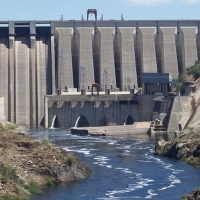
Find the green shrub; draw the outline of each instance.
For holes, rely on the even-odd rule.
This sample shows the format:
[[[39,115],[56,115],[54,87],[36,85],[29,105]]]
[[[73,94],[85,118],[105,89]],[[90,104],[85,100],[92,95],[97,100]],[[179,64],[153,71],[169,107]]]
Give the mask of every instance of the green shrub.
[[[21,132],[19,132],[16,134],[23,136],[27,135],[26,134]]]
[[[178,83],[176,89],[177,91],[184,92],[185,89],[183,85],[183,82],[186,81],[186,74],[184,73],[180,74],[179,75],[177,81]]]
[[[31,183],[24,185],[24,187],[29,193],[34,194],[42,194],[42,192],[40,188],[39,187],[38,183],[32,180],[32,181],[29,182]]]
[[[192,65],[192,66],[187,68],[186,71],[188,75],[193,75],[194,78],[197,79],[200,77],[200,61],[196,60],[198,61],[195,61],[194,65]]]
[[[34,143],[35,144],[38,146],[41,145],[42,142],[39,140],[35,140]]]
[[[190,133],[189,131],[190,134],[194,134],[195,132],[194,128],[193,127],[189,128]]]
[[[64,158],[65,162],[70,166],[72,166],[72,165],[74,161],[73,157],[69,156],[65,157]]]
[[[17,124],[13,123],[8,123],[6,124],[5,125],[5,129],[15,129],[19,126]]]
[[[0,172],[4,178],[4,179],[8,181],[8,180],[12,180],[16,178],[16,170],[12,167],[8,165],[0,164]]]
[[[53,182],[51,178],[48,178],[46,184],[47,187],[51,187],[53,184]]]
[[[3,141],[4,140],[8,139],[8,135],[7,134],[3,134],[2,137]]]
[[[0,200],[29,200],[30,198],[26,195],[22,196],[22,195],[18,196],[14,196],[16,197],[10,196],[8,196],[0,197]]]
[[[43,140],[41,142],[41,144],[45,145],[49,147],[52,147],[53,144],[51,143],[48,137],[47,137],[43,138]]]

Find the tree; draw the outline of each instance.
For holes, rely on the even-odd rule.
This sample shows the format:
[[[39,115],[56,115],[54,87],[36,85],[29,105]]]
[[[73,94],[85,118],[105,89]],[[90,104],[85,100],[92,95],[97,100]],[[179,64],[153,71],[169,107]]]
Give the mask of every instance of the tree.
[[[186,69],[187,76],[188,75],[193,75],[194,78],[197,79],[200,77],[200,61],[198,60],[196,60],[194,64],[195,65],[193,65],[190,67]]]
[[[177,91],[181,91],[179,92],[183,93],[185,89],[183,85],[183,82],[186,81],[186,74],[184,73],[180,74],[179,75],[177,81],[178,81],[177,88],[176,86]]]

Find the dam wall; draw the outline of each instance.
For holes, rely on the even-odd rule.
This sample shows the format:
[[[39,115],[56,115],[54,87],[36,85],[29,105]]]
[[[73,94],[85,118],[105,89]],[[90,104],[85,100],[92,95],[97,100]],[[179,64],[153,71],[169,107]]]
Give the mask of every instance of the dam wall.
[[[71,20],[67,21],[0,21],[0,94],[4,99],[4,111],[6,120],[19,124],[25,125],[36,126],[44,124],[44,97],[47,95],[54,95],[59,92],[63,92],[71,90],[80,92],[83,89],[90,92],[92,83],[98,83],[100,87],[100,92],[111,91],[125,91],[142,86],[141,77],[141,72],[155,72],[159,73],[163,72],[172,74],[173,79],[177,79],[179,73],[183,72],[195,62],[200,56],[200,21],[196,20],[180,20],[130,21],[118,20],[80,21]],[[103,112],[107,112],[105,108]]]

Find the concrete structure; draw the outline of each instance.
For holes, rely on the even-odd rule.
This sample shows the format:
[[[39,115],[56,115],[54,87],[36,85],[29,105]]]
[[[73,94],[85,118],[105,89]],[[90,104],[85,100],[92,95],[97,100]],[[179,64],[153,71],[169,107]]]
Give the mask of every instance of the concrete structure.
[[[98,57],[95,56],[95,62],[94,60],[95,66],[94,65],[95,69],[97,66],[98,70],[98,71],[95,70],[97,75],[96,78],[100,86],[100,91],[106,91],[107,89],[111,89],[111,86],[116,89],[116,78],[114,74],[115,74],[115,67],[113,43],[114,39],[114,35],[115,31],[114,27],[98,27],[97,32],[95,39],[95,43],[94,54],[98,55]]]
[[[197,27],[181,27],[180,30],[178,38],[178,43],[179,45],[178,52],[179,50],[178,55],[180,55],[179,59],[179,63],[180,61],[182,68],[180,69],[184,72],[187,67],[191,67],[194,63],[193,60],[198,60],[197,47]]]
[[[179,73],[177,56],[176,51],[176,43],[177,31],[177,27],[160,27],[158,31],[156,43],[157,62],[158,66],[158,72],[166,73],[169,72],[171,73],[173,79],[177,79]]]
[[[88,89],[88,86],[91,87],[91,83],[94,83],[95,81],[94,75],[93,58],[93,48],[92,44],[94,35],[94,28],[90,27],[78,27],[76,32],[75,39],[75,40],[79,40],[76,42],[78,51],[74,53],[77,53],[77,58],[78,64],[76,67],[74,64],[74,68],[77,68],[77,72],[79,73],[75,73],[75,76],[79,75],[79,81],[77,85],[74,86],[80,89]]]
[[[4,97],[0,97],[0,120],[3,121],[5,120],[4,105]]]
[[[135,122],[147,121],[151,121],[154,105],[154,98],[158,96],[154,95],[148,95],[116,94],[111,94],[109,95],[103,94],[98,96],[84,95],[59,95],[53,96],[53,95],[45,97],[45,127],[47,128],[51,126],[52,121],[55,116],[57,117],[57,127],[64,127],[85,126],[111,126],[131,124]],[[79,120],[81,121],[79,125]]]
[[[139,68],[141,73],[146,72],[154,72],[154,73],[158,72],[157,68],[156,57],[155,41],[156,31],[156,27],[139,27],[139,32],[137,37],[136,56],[138,60],[138,66]]]
[[[200,87],[195,93],[193,96],[180,96],[172,97],[170,101],[171,101],[171,106],[170,104],[169,108],[167,112],[167,115],[163,123],[167,128],[168,132],[174,132],[175,130],[180,131],[182,131],[185,127],[191,117],[195,112],[200,103],[199,99],[200,93]]]
[[[66,85],[68,88],[72,88],[74,87],[73,78],[73,74],[72,55],[72,46],[73,32],[73,28],[57,28],[56,31],[56,43],[57,49],[56,47],[57,57],[57,73],[59,77],[57,88],[62,90],[64,91]]]
[[[143,93],[146,94],[155,94],[168,95],[168,92],[171,92],[171,86],[172,78],[170,73],[142,73],[141,75],[143,87]]]
[[[174,80],[178,77],[178,73],[182,72],[188,67],[192,65],[200,56],[200,21],[196,20],[187,20],[177,21],[173,20],[165,21],[138,21],[110,20],[80,21],[70,20],[68,21],[0,21],[0,94],[4,99],[4,108],[6,120],[20,124],[33,126],[43,124],[44,118],[44,97],[47,95],[55,95],[58,89],[64,91],[69,88],[79,91],[85,87],[87,91],[94,82],[99,83],[101,92],[109,90],[127,91],[135,87],[141,87],[141,72],[158,72],[171,73]]]
[[[117,31],[115,40],[114,45],[115,60],[116,72],[116,80],[118,84],[117,87],[122,91],[128,91],[136,86],[137,86],[137,79],[136,62],[135,57],[132,55],[135,55],[135,48],[134,50],[135,42],[135,35],[136,33],[135,28],[131,27],[119,27]]]

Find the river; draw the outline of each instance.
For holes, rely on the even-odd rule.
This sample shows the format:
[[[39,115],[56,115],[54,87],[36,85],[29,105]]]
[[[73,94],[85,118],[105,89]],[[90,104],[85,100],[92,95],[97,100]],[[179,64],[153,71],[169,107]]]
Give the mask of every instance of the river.
[[[30,200],[94,200],[92,199],[101,200],[122,200],[126,199],[131,200],[137,199],[170,200],[168,199],[176,200],[181,199],[182,194],[190,193],[192,190],[200,186],[200,171],[193,166],[177,160],[155,156],[153,155],[154,145],[154,139],[145,136],[145,139],[140,139],[132,137],[105,137],[79,136],[70,134],[70,132],[66,130],[55,129],[43,130],[38,130],[28,130],[29,134],[39,139],[48,138],[51,142],[68,151],[76,153],[82,161],[92,168],[93,173],[91,177],[85,180],[59,184],[45,191],[43,195],[33,195]]]

